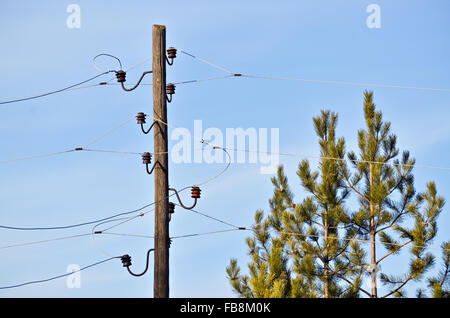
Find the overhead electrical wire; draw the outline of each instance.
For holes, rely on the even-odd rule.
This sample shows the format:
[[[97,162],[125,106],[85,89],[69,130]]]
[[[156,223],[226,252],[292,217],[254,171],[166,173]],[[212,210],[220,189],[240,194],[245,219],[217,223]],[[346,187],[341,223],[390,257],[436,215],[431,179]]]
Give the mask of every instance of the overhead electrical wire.
[[[99,142],[99,141],[112,133],[125,125],[134,119],[135,119],[135,116],[132,116],[111,129],[93,139],[84,145],[83,147],[87,147],[92,145],[95,143]]]
[[[352,86],[369,87],[388,88],[405,89],[412,90],[435,91],[446,92],[450,92],[450,89],[435,88],[423,87],[403,86],[399,85],[379,84],[373,83],[349,82],[339,81],[317,80],[296,78],[276,77],[270,76],[263,76],[242,74],[241,77],[246,78],[263,79],[283,81],[291,81],[313,83],[324,84],[339,85]]]
[[[231,227],[236,229],[240,229],[241,227],[235,225],[225,221],[209,215],[201,212],[197,210],[191,209],[186,209],[184,210],[189,211],[202,216],[213,220]],[[180,204],[175,203],[175,205],[182,207]]]
[[[70,239],[75,238],[83,237],[92,235],[90,234],[92,233],[85,233],[81,234],[66,236],[48,239],[36,241],[27,242],[12,244],[0,246],[0,249],[8,249],[12,248],[28,246],[45,243],[53,242]]]
[[[237,231],[248,230],[245,228],[240,228],[238,229],[231,229],[215,231],[198,233],[181,235],[173,236],[169,238],[174,239],[185,238],[189,237],[202,236],[214,234],[229,232],[233,232]]]
[[[201,62],[209,65],[215,68],[230,74],[234,74],[231,71],[223,67],[217,65],[204,59],[198,57],[194,55],[183,50],[179,49],[180,52],[197,60]]]
[[[316,159],[331,160],[347,162],[360,163],[367,163],[374,164],[387,165],[395,167],[414,168],[434,169],[450,171],[449,167],[432,166],[424,165],[396,163],[376,161],[365,160],[361,159],[355,159],[341,158],[322,156],[307,155],[301,154],[289,153],[273,152],[253,150],[244,149],[230,148],[224,147],[224,149],[231,151],[247,152],[264,154],[268,154],[293,157],[306,158]]]
[[[130,211],[118,213],[107,217],[91,221],[67,225],[60,226],[42,227],[18,227],[12,226],[0,225],[0,229],[16,230],[27,231],[31,231],[54,230],[58,230],[74,228],[89,225],[95,224],[103,222],[117,218],[123,216],[135,213],[143,210],[155,204],[156,203],[152,202],[141,207],[137,209]]]
[[[384,165],[389,165],[395,167],[399,167],[410,168],[408,167],[416,168],[433,169],[450,171],[450,167],[433,166],[425,165],[394,163],[388,162],[374,161],[359,159],[337,158],[335,157],[319,156],[291,153],[290,153],[263,151],[244,149],[225,147],[219,146],[208,142],[200,138],[196,138],[202,143],[209,145],[214,149],[220,149],[224,151],[227,155],[229,159],[228,165],[218,176],[224,173],[231,163],[231,157],[228,151],[239,152],[243,152],[273,155],[285,156],[303,158],[330,160],[359,163],[368,163]],[[163,124],[164,124],[173,129],[178,128],[165,122],[161,120],[155,119]]]
[[[339,81],[319,80],[298,78],[282,77],[269,76],[259,75],[255,75],[239,73],[235,73],[227,69],[204,59],[198,57],[194,55],[183,50],[180,50],[180,52],[197,60],[201,62],[209,65],[215,68],[223,71],[229,74],[231,74],[230,77],[235,77],[259,79],[264,79],[282,81],[292,81],[301,82],[322,84],[341,85],[349,86],[372,87],[386,88],[403,89],[414,90],[431,91],[446,92],[450,92],[450,89],[437,88],[423,87],[419,87],[400,85],[379,84],[375,83],[350,82],[344,81]]]
[[[57,90],[44,93],[30,96],[21,97],[4,101],[0,101],[0,105],[1,105],[18,102],[30,100],[39,98],[58,93],[66,91],[74,88],[97,78],[104,75],[116,71],[110,70],[112,71],[107,71],[92,77],[88,79],[70,86]],[[91,87],[93,86],[89,86],[87,87]]]
[[[114,256],[116,257],[112,257],[103,260],[83,267],[70,273],[67,273],[60,275],[52,277],[46,279],[38,280],[31,281],[19,284],[7,286],[0,286],[0,290],[4,290],[9,289],[16,288],[32,284],[35,284],[48,282],[56,279],[66,277],[74,274],[75,273],[80,272],[87,269],[107,262],[113,259],[121,258],[121,256]]]

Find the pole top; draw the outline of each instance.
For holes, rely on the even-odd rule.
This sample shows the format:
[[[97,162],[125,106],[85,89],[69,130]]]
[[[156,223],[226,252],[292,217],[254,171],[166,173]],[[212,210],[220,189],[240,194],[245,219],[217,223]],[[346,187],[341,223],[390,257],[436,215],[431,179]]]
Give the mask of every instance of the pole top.
[[[154,30],[155,29],[159,29],[164,30],[166,29],[165,25],[153,25]]]

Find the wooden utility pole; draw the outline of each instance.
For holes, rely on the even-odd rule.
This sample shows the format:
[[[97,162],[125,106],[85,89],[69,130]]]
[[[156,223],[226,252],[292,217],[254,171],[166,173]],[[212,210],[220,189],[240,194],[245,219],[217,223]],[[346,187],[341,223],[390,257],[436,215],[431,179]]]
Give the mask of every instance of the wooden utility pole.
[[[156,122],[154,129],[154,157],[156,165],[154,170],[155,186],[155,234],[154,287],[154,298],[169,298],[169,229],[168,206],[168,137],[167,121],[166,82],[166,30],[165,26],[159,25],[153,25],[152,31],[153,45],[152,43],[153,57],[152,67],[153,73],[153,117]]]

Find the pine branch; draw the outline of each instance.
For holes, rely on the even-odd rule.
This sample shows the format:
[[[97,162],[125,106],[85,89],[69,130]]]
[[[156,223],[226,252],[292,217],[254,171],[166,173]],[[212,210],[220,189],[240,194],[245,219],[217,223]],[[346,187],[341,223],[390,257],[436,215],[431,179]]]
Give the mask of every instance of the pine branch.
[[[390,255],[395,253],[397,252],[403,247],[412,242],[414,241],[411,240],[399,246],[398,249],[396,249],[390,252],[379,259],[376,263],[378,266],[378,262],[379,263],[384,259]]]
[[[412,273],[408,276],[408,277],[399,287],[387,294],[381,297],[382,298],[386,298],[393,294],[397,292],[411,280],[413,276]]]

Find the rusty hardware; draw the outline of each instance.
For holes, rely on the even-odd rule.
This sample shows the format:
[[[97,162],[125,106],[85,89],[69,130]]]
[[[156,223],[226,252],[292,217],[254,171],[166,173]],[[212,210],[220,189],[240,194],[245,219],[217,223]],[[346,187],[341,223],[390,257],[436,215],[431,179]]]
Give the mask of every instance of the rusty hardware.
[[[167,50],[167,55],[166,59],[168,64],[171,65],[173,65],[173,59],[176,58],[177,49],[173,47],[169,47]],[[170,58],[170,62],[169,60]]]
[[[120,70],[116,72],[116,77],[118,82],[121,83],[125,82],[126,80],[126,72],[122,70]]]
[[[176,88],[175,84],[171,83],[169,83],[168,85],[167,83],[166,90],[166,98],[169,103],[172,101],[172,95],[175,94],[175,88]],[[169,96],[169,97],[167,96],[168,94]]]
[[[200,194],[201,190],[199,187],[193,186],[191,190],[191,197],[196,199],[200,198]]]
[[[143,124],[147,123],[146,122],[146,117],[147,115],[142,112],[139,112],[136,117],[137,119],[137,124],[140,124],[142,132],[145,134],[148,134],[155,124],[157,122],[153,122],[153,123],[146,131],[144,128]]]
[[[174,191],[178,200],[180,205],[185,209],[189,210],[193,209],[196,205],[198,197],[199,199],[200,197],[200,188],[198,187],[193,186],[191,190],[191,197],[194,198],[194,202],[192,206],[189,207],[184,205],[182,202],[177,190],[173,188],[169,188],[168,190],[170,191]]]

